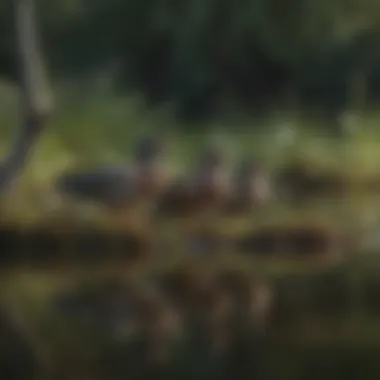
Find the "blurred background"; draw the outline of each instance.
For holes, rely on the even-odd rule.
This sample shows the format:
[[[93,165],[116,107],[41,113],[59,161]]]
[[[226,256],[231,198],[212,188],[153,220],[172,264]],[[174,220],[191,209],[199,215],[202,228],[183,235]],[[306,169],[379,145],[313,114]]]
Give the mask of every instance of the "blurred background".
[[[0,376],[5,379],[258,379],[378,379],[380,375],[380,290],[378,253],[380,249],[380,4],[374,0],[235,0],[142,0],[35,0],[38,34],[55,102],[55,107],[12,191],[2,196],[0,211],[0,283]],[[19,104],[21,92],[15,20],[11,1],[0,3],[0,152],[5,157],[22,128]],[[130,209],[132,191],[149,177],[152,190],[156,184],[153,170],[133,161],[138,140],[152,134],[164,140],[168,186],[146,199],[160,205],[146,217],[124,225],[124,207]],[[222,153],[201,158],[208,146],[218,146]],[[66,202],[56,194],[57,187],[77,199]],[[252,158],[254,165],[240,172],[239,161]],[[127,162],[132,164],[138,175],[119,168]],[[225,188],[218,172],[230,175]],[[82,205],[87,198],[102,206]]]

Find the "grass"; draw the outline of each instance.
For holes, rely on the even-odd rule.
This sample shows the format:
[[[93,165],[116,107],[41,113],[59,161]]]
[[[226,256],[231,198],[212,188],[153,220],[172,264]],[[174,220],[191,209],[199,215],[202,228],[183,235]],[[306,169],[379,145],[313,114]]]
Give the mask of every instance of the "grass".
[[[160,130],[167,135],[169,140],[171,164],[177,171],[191,164],[205,141],[211,138],[218,138],[225,142],[229,149],[232,161],[245,154],[253,154],[262,159],[269,170],[275,170],[285,164],[290,158],[297,156],[310,163],[310,167],[334,170],[348,175],[353,178],[379,174],[380,150],[380,134],[377,128],[379,117],[376,113],[368,113],[359,120],[360,128],[356,133],[340,139],[330,137],[325,128],[316,129],[315,122],[309,122],[296,119],[281,119],[277,116],[263,121],[254,120],[241,122],[233,127],[222,121],[208,124],[204,133],[191,132],[191,127],[186,127],[190,132],[178,132],[184,129],[170,117],[170,112],[165,109],[146,110],[138,97],[123,97],[77,94],[71,90],[58,95],[59,106],[54,117],[49,124],[37,147],[28,166],[20,179],[19,186],[7,199],[8,211],[15,218],[31,219],[37,218],[48,195],[50,185],[55,176],[67,168],[105,163],[119,163],[128,159],[130,148],[137,136],[154,129]],[[0,89],[0,97],[5,99],[0,108],[0,141],[2,141],[0,151],[5,155],[17,130],[17,90],[4,84]]]
[[[151,110],[145,109],[142,101],[137,97],[118,97],[109,95],[83,94],[67,90],[58,94],[58,107],[56,113],[40,143],[30,167],[33,172],[29,178],[41,183],[60,167],[72,164],[121,161],[128,156],[130,146],[136,137],[154,129],[167,134],[171,143],[171,154],[187,165],[196,155],[203,141],[216,135],[229,145],[232,158],[247,153],[254,153],[265,160],[269,166],[275,168],[291,155],[298,154],[321,166],[335,167],[340,170],[348,169],[352,172],[376,171],[380,156],[379,149],[380,135],[378,127],[379,114],[369,112],[358,120],[359,128],[355,133],[343,139],[331,138],[327,128],[320,125],[315,127],[315,122],[288,118],[270,117],[263,121],[253,119],[241,121],[232,127],[229,123],[221,121],[211,122],[204,126],[204,133],[191,132],[191,126],[186,127],[187,133],[177,132],[184,128],[172,119],[168,110],[164,107]],[[3,143],[3,151],[16,130],[17,120],[17,91],[9,85],[2,85],[0,89],[1,106],[0,133]],[[44,174],[38,173],[43,167]]]

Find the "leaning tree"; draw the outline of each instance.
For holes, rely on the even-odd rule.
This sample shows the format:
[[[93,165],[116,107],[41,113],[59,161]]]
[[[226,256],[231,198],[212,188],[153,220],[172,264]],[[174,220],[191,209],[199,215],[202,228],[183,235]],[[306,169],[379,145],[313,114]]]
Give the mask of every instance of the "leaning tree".
[[[41,51],[36,22],[36,11],[35,0],[12,0],[17,51],[17,62],[19,70],[20,96],[20,124],[19,133],[10,152],[3,162],[0,171],[0,192],[4,193],[9,190],[14,181],[25,166],[32,149],[41,133],[48,117],[51,113],[53,105],[52,94],[49,86],[44,63]]]
[[[12,0],[15,30],[17,38],[17,59],[19,67],[20,89],[20,108],[21,122],[19,134],[8,156],[3,162],[0,173],[0,192],[4,193],[8,191],[20,172],[26,165],[29,155],[37,140],[52,109],[52,98],[45,73],[44,65],[41,53],[37,34],[35,14],[35,0]],[[2,299],[0,305],[0,333],[1,347],[6,347],[6,351],[0,350],[4,359],[0,364],[0,374],[13,377],[19,374],[24,377],[32,377],[36,369],[39,375],[45,374],[49,366],[48,351],[13,298]],[[24,365],[24,373],[19,372]]]

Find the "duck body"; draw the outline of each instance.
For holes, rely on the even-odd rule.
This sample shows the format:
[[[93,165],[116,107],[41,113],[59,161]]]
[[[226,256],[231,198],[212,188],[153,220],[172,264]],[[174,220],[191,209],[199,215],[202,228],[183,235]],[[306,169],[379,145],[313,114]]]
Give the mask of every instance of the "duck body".
[[[229,196],[231,191],[230,186],[231,184],[228,172],[225,169],[224,153],[212,147],[208,147],[201,156],[197,167],[193,172],[186,176],[178,178],[176,182],[172,185],[164,195],[159,209],[166,215],[187,217],[196,215],[207,211],[219,209]]]
[[[93,170],[73,172],[65,174],[57,181],[55,189],[61,194],[75,198],[79,200],[86,200],[103,204],[110,207],[118,207],[127,205],[147,197],[153,196],[161,190],[165,181],[164,176],[157,170],[150,168],[140,168],[130,165],[128,166],[119,166],[101,167]]]
[[[87,171],[81,171],[65,174],[57,181],[55,189],[61,194],[73,197],[80,200],[86,200],[104,203],[110,206],[118,206],[132,199],[134,195],[138,194],[138,172],[131,167],[104,167]]]
[[[166,215],[177,216],[187,216],[194,215],[200,212],[213,209],[222,203],[227,193],[227,180],[219,177],[217,173],[207,175],[206,173],[202,173],[190,177],[178,179],[176,183],[172,186],[164,196],[161,208]]]

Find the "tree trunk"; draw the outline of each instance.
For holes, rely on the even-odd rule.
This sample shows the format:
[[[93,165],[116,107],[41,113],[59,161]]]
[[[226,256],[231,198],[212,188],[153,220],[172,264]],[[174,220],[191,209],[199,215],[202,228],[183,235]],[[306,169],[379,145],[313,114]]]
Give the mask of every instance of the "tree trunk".
[[[35,15],[35,0],[13,0],[15,30],[17,37],[18,61],[20,81],[20,93],[21,97],[20,118],[21,122],[19,134],[10,153],[1,165],[0,176],[0,192],[4,193],[8,190],[19,173],[26,165],[30,153],[43,129],[46,119],[50,115],[52,108],[52,97],[45,72],[45,68],[40,50],[37,34]]]

